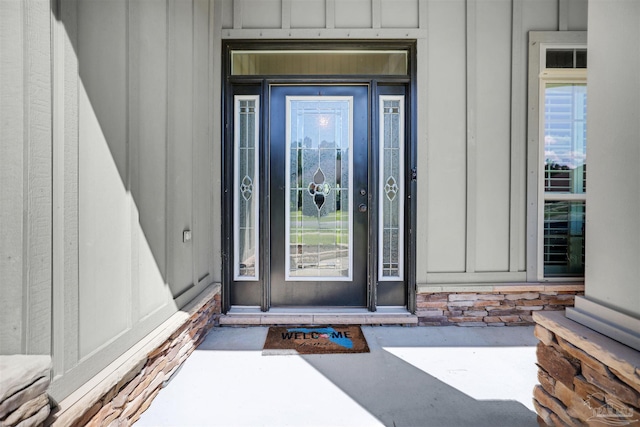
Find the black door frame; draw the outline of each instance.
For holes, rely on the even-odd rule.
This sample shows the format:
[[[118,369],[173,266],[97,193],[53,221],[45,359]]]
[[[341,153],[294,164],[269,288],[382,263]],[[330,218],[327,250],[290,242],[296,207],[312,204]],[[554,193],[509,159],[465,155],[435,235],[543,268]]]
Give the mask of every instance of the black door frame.
[[[416,40],[384,41],[310,41],[224,40],[223,44],[222,73],[222,156],[221,160],[222,186],[222,309],[225,314],[231,306],[232,292],[250,296],[250,305],[259,305],[262,311],[268,311],[270,304],[270,275],[269,264],[270,254],[268,180],[260,180],[261,199],[259,216],[260,236],[260,272],[258,282],[234,282],[232,266],[233,256],[233,215],[227,214],[233,211],[233,134],[234,94],[259,94],[261,101],[260,118],[261,123],[259,141],[262,154],[259,164],[263,176],[270,176],[268,148],[269,92],[271,85],[369,85],[370,120],[369,129],[374,129],[370,119],[378,117],[378,94],[393,92],[393,87],[403,87],[405,94],[405,138],[407,142],[405,153],[405,276],[406,308],[415,314],[416,304],[416,252],[415,248],[416,212],[417,146],[416,125]],[[351,75],[327,76],[231,76],[231,51],[236,50],[283,50],[287,49],[306,50],[368,50],[406,50],[408,54],[408,76],[355,76]],[[376,262],[370,262],[367,281],[368,309],[374,312],[378,305],[378,275]],[[377,170],[372,170],[369,176],[369,207],[377,197]],[[369,227],[370,252],[377,255],[377,227]],[[369,224],[377,224],[378,217],[377,209],[369,208]],[[370,150],[370,165],[377,165],[377,150]],[[378,134],[371,132],[370,145],[377,144]]]

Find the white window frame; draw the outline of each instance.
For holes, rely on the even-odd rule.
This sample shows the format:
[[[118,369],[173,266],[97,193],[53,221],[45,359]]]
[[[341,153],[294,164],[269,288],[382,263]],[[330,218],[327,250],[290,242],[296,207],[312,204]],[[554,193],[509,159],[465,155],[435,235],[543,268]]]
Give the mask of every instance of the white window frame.
[[[545,201],[586,201],[586,194],[565,194],[559,193],[545,197],[544,182],[544,106],[545,84],[550,83],[569,83],[584,84],[587,80],[587,69],[546,69],[546,49],[587,49],[587,32],[581,32],[561,31],[563,32],[529,32],[529,57],[528,142],[527,225],[527,281],[550,282],[585,281],[583,276],[544,276],[544,211]]]

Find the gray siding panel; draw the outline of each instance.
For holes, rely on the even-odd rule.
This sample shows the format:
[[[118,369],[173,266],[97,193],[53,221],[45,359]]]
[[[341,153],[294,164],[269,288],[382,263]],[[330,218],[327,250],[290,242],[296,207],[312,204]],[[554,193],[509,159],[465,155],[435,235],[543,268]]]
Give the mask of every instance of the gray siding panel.
[[[18,2],[4,2],[0,5],[1,25],[0,57],[0,112],[2,119],[0,126],[2,169],[0,173],[1,187],[0,225],[2,258],[0,274],[2,298],[0,325],[0,353],[50,354],[51,348],[51,328],[52,224],[51,73],[50,51],[51,35],[49,1],[29,0]]]
[[[63,139],[64,160],[61,166],[64,184],[63,204],[64,221],[62,242],[63,248],[63,265],[55,263],[53,268],[64,272],[59,281],[54,281],[54,311],[54,349],[55,375],[68,371],[77,364],[79,357],[78,332],[79,328],[78,308],[79,298],[79,194],[79,94],[78,59],[74,49],[77,44],[77,12],[78,6],[76,0],[67,0],[59,12],[63,23],[58,23],[58,29],[63,45],[61,51],[63,58],[57,58],[57,52],[54,47],[54,62],[62,61],[61,75],[55,78],[62,78],[62,94],[56,93],[56,106],[63,104],[62,113],[62,122],[54,121],[54,127],[63,126]],[[54,140],[55,148],[59,149],[60,142]],[[60,250],[59,245],[53,250]]]
[[[381,0],[380,14],[381,20],[381,28],[418,28],[419,24],[418,20],[419,16],[419,0]]]
[[[568,11],[567,28],[570,31],[587,31],[588,13],[588,0],[560,0],[568,2],[568,6],[567,7]]]
[[[79,356],[86,357],[131,327],[130,303],[131,299],[131,226],[130,222],[131,208],[128,186],[127,50],[127,3],[123,0],[108,2],[80,2],[78,12],[78,53],[81,90],[79,96],[79,203],[80,274],[79,327]]]
[[[242,23],[242,28],[252,29],[271,28],[281,28],[282,20],[282,0],[235,0],[235,2],[240,2],[242,15],[241,21]]]
[[[23,189],[24,183],[24,152],[25,142],[24,125],[25,121],[23,104],[25,99],[24,88],[24,55],[29,53],[23,51],[24,35],[23,2],[0,2],[0,118],[0,158],[2,162],[0,169],[0,275],[0,291],[3,295],[0,299],[0,354],[11,354],[24,352],[23,327],[23,299],[25,280],[23,273],[23,266],[25,261],[23,240],[24,224],[23,214],[25,201]]]
[[[418,211],[428,209],[427,245],[418,241],[418,260],[426,260],[429,272],[465,272],[466,217],[466,59],[465,2],[461,0],[429,3],[428,32],[428,47],[429,57],[427,91],[417,96],[428,96],[427,118],[428,134],[426,144],[420,143],[417,150],[427,150],[428,165],[419,165],[419,170],[424,172],[419,178],[419,187],[426,185],[425,191],[418,191]],[[419,281],[427,278],[419,277]]]
[[[558,10],[559,12],[558,0],[525,0],[523,4],[523,29],[527,34],[529,30],[542,31],[557,31],[559,28],[559,21]]]
[[[476,69],[476,139],[477,143],[476,174],[476,237],[475,248],[476,256],[475,271],[509,271],[510,166],[510,160],[511,58],[511,5],[509,0],[500,0],[489,2],[479,2],[477,7],[476,46],[478,51]]]
[[[168,144],[169,148],[168,167],[168,199],[170,214],[167,234],[171,249],[170,286],[174,296],[179,295],[194,283],[192,268],[193,241],[183,243],[183,230],[192,230],[192,206],[193,196],[192,192],[193,178],[192,172],[193,146],[193,54],[193,5],[191,1],[170,0],[169,41],[169,119]]]
[[[294,1],[284,2],[290,9],[290,28],[324,28],[326,25],[326,9],[325,0],[311,0],[304,2]]]
[[[214,187],[213,180],[214,170],[212,164],[213,152],[219,153],[218,149],[212,145],[209,138],[211,115],[209,108],[210,99],[209,80],[211,71],[209,65],[209,9],[210,5],[208,0],[194,0],[194,8],[194,79],[193,83],[194,105],[194,119],[193,123],[194,133],[193,165],[194,173],[194,265],[195,281],[211,280],[210,274],[212,270],[213,254],[212,249],[212,239],[217,239],[217,234],[214,235],[212,224],[213,217],[212,204],[212,199],[220,197],[220,189]]]
[[[52,212],[52,187],[51,140],[52,136],[51,119],[51,64],[50,60],[51,20],[49,1],[30,0],[25,2],[26,48],[29,54],[25,62],[28,83],[25,93],[25,132],[27,136],[26,167],[27,229],[27,260],[28,266],[26,350],[28,354],[49,354],[51,347],[51,320],[52,230],[51,220]]]
[[[131,58],[134,64],[131,68],[131,124],[133,145],[136,149],[137,161],[131,170],[137,177],[132,182],[132,193],[139,215],[139,224],[136,228],[138,247],[139,289],[138,296],[140,314],[143,318],[167,303],[167,293],[163,292],[166,281],[166,190],[167,136],[165,123],[167,119],[167,52],[166,45],[157,41],[167,39],[167,1],[143,1],[135,3],[136,8],[130,11]]]
[[[372,28],[373,16],[371,0],[359,0],[341,1],[337,0],[335,3],[335,28],[345,28],[349,29],[356,28]]]

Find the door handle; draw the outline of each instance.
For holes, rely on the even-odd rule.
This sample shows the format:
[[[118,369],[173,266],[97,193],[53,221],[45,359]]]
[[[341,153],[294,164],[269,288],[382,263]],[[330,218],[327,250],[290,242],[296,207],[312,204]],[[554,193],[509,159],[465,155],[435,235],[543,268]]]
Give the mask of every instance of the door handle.
[[[358,212],[363,212],[363,213],[367,211],[367,205],[363,203],[361,205],[360,203],[358,210],[360,211]]]

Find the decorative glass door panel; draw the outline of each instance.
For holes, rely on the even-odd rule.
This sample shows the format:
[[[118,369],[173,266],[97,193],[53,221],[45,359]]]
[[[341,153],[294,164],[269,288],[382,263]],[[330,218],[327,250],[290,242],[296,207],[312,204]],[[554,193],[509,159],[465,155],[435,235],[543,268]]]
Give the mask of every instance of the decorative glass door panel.
[[[286,233],[285,275],[287,280],[350,280],[352,276],[353,248],[351,244],[352,234],[351,158],[353,97],[318,96],[286,97],[286,173],[288,177],[285,194],[289,196],[285,201]]]

